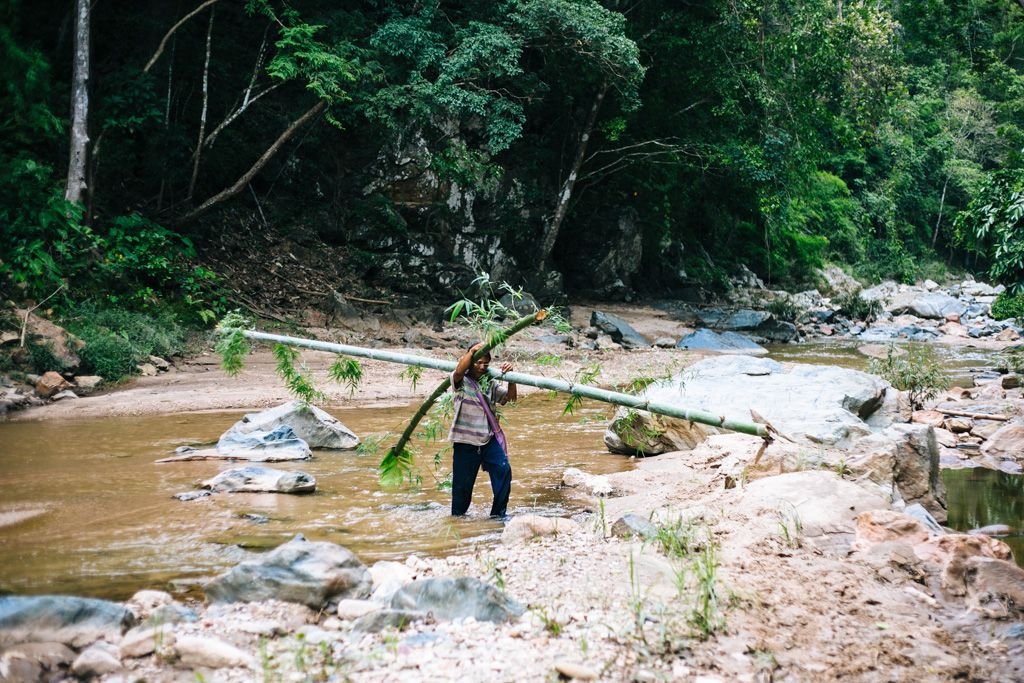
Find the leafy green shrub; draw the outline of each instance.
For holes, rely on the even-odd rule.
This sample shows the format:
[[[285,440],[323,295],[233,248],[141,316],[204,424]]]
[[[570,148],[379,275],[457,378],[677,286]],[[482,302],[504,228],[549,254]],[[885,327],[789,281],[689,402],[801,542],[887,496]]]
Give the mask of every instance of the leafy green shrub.
[[[887,380],[898,390],[908,392],[911,404],[914,409],[920,409],[926,401],[931,399],[950,386],[950,380],[934,356],[922,350],[911,349],[906,355],[900,356],[895,355],[895,347],[890,345],[885,359],[873,359],[869,364],[869,371]]]
[[[56,356],[52,342],[47,341],[43,342],[38,342],[31,340],[26,340],[26,349],[28,353],[28,358],[32,371],[39,374],[51,371],[61,372],[65,367],[65,362]]]
[[[791,298],[787,297],[781,297],[774,300],[768,305],[767,310],[778,320],[790,322],[796,322],[805,311],[793,302]]]
[[[851,319],[858,320],[870,321],[876,318],[882,311],[882,304],[878,299],[870,300],[861,297],[859,290],[845,294],[838,295],[832,300],[840,313]]]
[[[1008,291],[1004,291],[996,299],[991,306],[991,314],[994,319],[999,320],[1013,318],[1024,320],[1024,294],[1011,295]]]
[[[868,241],[864,259],[856,264],[855,273],[860,280],[875,282],[891,278],[903,283],[912,283],[917,279],[919,272],[917,259],[909,252],[901,239],[897,234],[888,238]]]
[[[66,328],[84,341],[86,345],[80,353],[84,369],[92,371],[110,381],[118,381],[136,372],[136,365],[146,360],[150,354],[165,357],[186,351],[187,331],[169,311],[153,314],[134,312],[121,309],[99,309],[92,305],[79,306],[64,322]]]
[[[957,243],[990,259],[989,275],[996,281],[1007,284],[1011,291],[1018,293],[1024,291],[1024,199],[1024,169],[1015,168],[994,171],[987,177],[966,209],[958,214],[954,220],[955,238]]]

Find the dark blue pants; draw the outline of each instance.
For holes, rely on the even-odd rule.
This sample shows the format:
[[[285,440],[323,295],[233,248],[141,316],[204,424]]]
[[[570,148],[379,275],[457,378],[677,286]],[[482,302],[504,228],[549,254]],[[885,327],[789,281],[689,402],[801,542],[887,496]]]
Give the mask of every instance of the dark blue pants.
[[[478,471],[482,467],[490,476],[493,499],[490,516],[505,516],[509,498],[512,478],[511,468],[505,452],[493,436],[484,446],[478,446],[460,443],[453,443],[452,516],[463,516],[469,508]]]

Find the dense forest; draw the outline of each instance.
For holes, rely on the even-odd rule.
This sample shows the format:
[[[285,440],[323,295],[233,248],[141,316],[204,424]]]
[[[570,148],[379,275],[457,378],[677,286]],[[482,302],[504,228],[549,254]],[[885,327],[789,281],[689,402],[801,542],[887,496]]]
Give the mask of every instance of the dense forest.
[[[13,302],[41,302],[83,321],[114,309],[206,323],[245,300],[246,273],[287,280],[294,269],[311,292],[448,299],[482,270],[549,300],[573,291],[606,298],[720,289],[741,263],[773,286],[813,286],[815,267],[839,263],[862,280],[937,278],[952,268],[1021,288],[1024,281],[1024,23],[1024,0],[937,0],[862,2],[838,0],[474,0],[462,1],[183,0],[140,3],[111,0],[7,0],[0,12],[0,227],[0,287]]]

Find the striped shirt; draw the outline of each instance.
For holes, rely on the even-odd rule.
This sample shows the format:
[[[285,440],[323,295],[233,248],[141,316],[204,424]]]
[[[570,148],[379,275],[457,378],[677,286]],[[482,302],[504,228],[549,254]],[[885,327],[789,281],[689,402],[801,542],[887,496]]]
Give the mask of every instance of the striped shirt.
[[[466,374],[460,387],[455,388],[453,372],[452,379],[452,386],[455,392],[453,421],[449,435],[449,441],[478,446],[486,445],[491,437],[492,433],[482,401],[486,400],[493,411],[493,405],[500,403],[505,403],[507,399],[507,389],[498,385],[497,381],[489,380],[489,390],[484,395],[479,385]]]

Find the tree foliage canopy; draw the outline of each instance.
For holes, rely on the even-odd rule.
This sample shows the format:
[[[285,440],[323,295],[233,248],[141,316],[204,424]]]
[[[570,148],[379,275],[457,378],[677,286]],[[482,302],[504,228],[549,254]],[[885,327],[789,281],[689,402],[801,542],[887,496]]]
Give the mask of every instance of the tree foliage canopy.
[[[613,261],[632,224],[642,255],[634,287],[661,291],[719,281],[741,263],[773,282],[804,284],[823,261],[843,262],[865,279],[931,276],[930,263],[972,269],[1019,288],[1024,280],[1024,251],[1019,240],[1024,144],[1024,7],[1004,0],[904,2],[733,0],[681,3],[664,0],[361,1],[341,4],[316,0],[94,5],[88,199],[82,206],[66,206],[57,193],[65,157],[70,71],[67,2],[10,2],[0,13],[0,221],[0,271],[27,296],[42,297],[63,283],[143,304],[161,296],[199,300],[208,274],[194,270],[203,244],[225,229],[232,210],[288,230],[300,224],[360,250],[373,272],[377,246],[412,234],[492,237],[521,264],[527,263],[559,198],[565,195],[565,218],[550,260],[571,287],[587,288],[598,266]],[[209,199],[225,213],[184,220]]]

